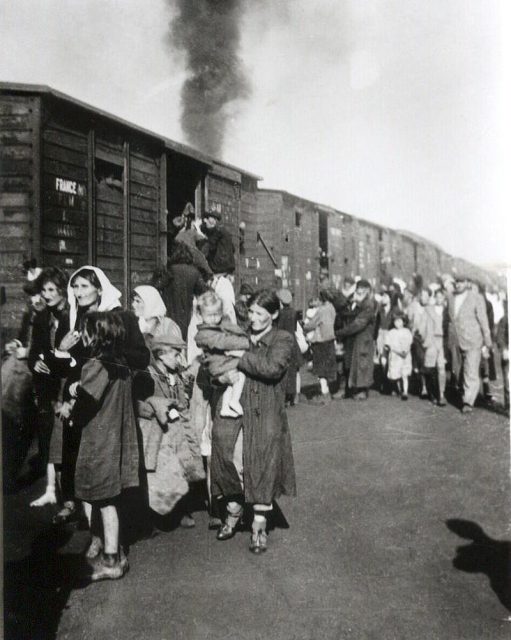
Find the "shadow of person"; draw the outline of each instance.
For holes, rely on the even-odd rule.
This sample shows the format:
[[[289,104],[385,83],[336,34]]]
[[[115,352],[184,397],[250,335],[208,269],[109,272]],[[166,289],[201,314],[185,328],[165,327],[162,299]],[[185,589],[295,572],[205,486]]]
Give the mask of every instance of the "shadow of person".
[[[62,528],[53,528],[43,532],[33,542],[30,555],[18,561],[6,562],[4,566],[4,575],[5,637],[14,640],[48,640],[56,637],[58,627],[62,612],[66,606],[71,591],[81,587],[80,581],[87,569],[83,554],[60,554],[59,549],[68,543],[73,535],[72,529]]]
[[[469,573],[482,573],[488,576],[491,587],[504,607],[511,611],[511,542],[503,540],[495,540],[489,537],[479,525],[470,521],[458,519],[448,519],[446,524],[450,531],[463,538],[472,541],[468,544],[457,547],[455,556],[452,563],[456,569]]]

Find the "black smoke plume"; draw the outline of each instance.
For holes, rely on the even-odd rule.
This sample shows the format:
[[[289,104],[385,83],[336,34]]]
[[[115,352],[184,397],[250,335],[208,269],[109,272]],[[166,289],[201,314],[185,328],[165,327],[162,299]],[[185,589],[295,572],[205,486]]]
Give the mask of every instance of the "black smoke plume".
[[[172,4],[178,11],[170,26],[171,44],[184,51],[189,75],[182,88],[181,97],[182,107],[181,124],[188,141],[194,146],[215,157],[220,157],[229,116],[229,108],[234,101],[249,97],[249,84],[244,74],[243,65],[239,57],[240,35],[240,23],[245,5],[245,0],[172,0]]]

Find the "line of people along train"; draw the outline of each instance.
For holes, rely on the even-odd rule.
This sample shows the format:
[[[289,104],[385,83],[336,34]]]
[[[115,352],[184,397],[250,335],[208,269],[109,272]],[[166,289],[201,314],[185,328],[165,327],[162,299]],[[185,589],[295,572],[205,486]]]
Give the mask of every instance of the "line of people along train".
[[[30,504],[35,508],[57,504],[53,522],[58,527],[85,517],[91,541],[85,553],[88,580],[120,579],[128,571],[127,545],[141,533],[149,536],[161,517],[176,516],[182,526],[194,526],[194,499],[205,500],[218,541],[231,540],[243,523],[251,527],[248,549],[255,554],[266,552],[274,502],[281,495],[296,495],[296,485],[291,440],[285,407],[302,401],[300,370],[309,357],[321,391],[311,402],[322,405],[339,398],[366,399],[372,386],[386,393],[395,385],[404,401],[407,397],[409,376],[414,372],[426,392],[443,407],[448,370],[452,388],[461,384],[463,412],[470,412],[478,395],[481,375],[486,386],[494,376],[491,346],[498,344],[507,386],[508,340],[506,306],[493,305],[461,275],[426,289],[416,281],[414,290],[397,281],[375,293],[366,279],[345,280],[339,292],[323,279],[303,318],[292,306],[292,293],[288,289],[255,291],[243,284],[236,300],[233,287],[234,253],[231,238],[219,225],[219,213],[207,211],[202,226],[179,230],[167,266],[154,273],[151,282],[135,287],[129,309],[122,307],[121,294],[101,269],[90,265],[81,266],[70,277],[59,267],[28,265],[26,292],[29,300],[18,339],[7,344],[2,365],[4,445],[4,483],[14,485],[35,429],[39,452],[32,462],[34,473],[45,471],[46,491]],[[506,407],[510,396],[506,385]]]

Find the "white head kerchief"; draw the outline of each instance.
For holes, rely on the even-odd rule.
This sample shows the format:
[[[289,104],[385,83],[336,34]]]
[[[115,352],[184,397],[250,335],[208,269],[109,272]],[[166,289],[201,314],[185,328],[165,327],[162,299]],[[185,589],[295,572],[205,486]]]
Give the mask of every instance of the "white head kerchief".
[[[113,309],[121,307],[120,299],[122,295],[120,291],[115,287],[111,283],[103,271],[97,267],[88,265],[84,265],[74,272],[70,278],[67,291],[70,310],[70,327],[72,331],[75,327],[77,312],[77,302],[71,284],[75,276],[85,269],[94,271],[101,285],[101,294],[97,311],[109,311]]]
[[[147,333],[149,328],[147,321],[153,318],[161,319],[165,317],[167,310],[161,295],[155,287],[147,285],[140,285],[135,288],[134,291],[142,300],[144,304],[144,316],[139,318],[139,326],[142,332],[143,333]]]

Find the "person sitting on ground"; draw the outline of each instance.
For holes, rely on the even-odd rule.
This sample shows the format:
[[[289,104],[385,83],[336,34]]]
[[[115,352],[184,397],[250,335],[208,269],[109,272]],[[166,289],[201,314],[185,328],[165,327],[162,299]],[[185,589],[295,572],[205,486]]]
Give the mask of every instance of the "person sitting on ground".
[[[405,313],[396,310],[393,314],[393,327],[388,332],[385,338],[385,344],[388,354],[388,378],[390,381],[397,382],[401,381],[401,399],[405,401],[408,399],[408,383],[412,370],[411,347],[413,338],[409,329],[404,326],[405,318]]]
[[[203,349],[205,361],[210,375],[214,382],[227,385],[222,398],[221,416],[235,418],[244,414],[240,401],[246,376],[236,368],[240,359],[225,355],[225,351],[238,350],[247,350],[249,346],[249,339],[244,331],[224,317],[222,301],[214,292],[206,292],[198,298],[198,308],[202,321],[199,325],[195,340],[198,347]]]

